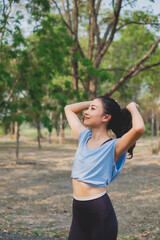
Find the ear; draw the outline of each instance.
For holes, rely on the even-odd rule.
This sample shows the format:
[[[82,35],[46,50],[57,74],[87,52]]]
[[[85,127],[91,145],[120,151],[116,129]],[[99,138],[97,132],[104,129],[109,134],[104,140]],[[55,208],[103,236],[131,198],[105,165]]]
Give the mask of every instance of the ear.
[[[106,114],[103,119],[103,123],[104,122],[108,123],[111,119],[111,115],[110,114]]]

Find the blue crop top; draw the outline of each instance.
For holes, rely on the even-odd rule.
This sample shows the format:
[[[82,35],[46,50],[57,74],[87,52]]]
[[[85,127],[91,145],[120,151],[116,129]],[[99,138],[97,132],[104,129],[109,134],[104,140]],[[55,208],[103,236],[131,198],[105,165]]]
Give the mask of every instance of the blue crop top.
[[[83,182],[87,183],[89,185],[97,187],[104,187],[106,186],[118,176],[122,170],[125,163],[127,153],[122,154],[116,164],[114,161],[115,145],[118,139],[113,139],[102,145],[98,148],[92,149],[88,149],[86,144],[87,144],[88,139],[92,137],[92,131],[87,129],[86,129],[81,132],[81,133],[79,137],[79,144],[74,158],[72,172],[71,177]]]

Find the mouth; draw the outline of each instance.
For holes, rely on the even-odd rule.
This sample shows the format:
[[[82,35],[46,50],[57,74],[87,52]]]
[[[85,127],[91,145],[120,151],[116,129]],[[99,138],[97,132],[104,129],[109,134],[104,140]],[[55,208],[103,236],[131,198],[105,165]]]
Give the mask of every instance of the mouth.
[[[86,117],[85,116],[84,120],[88,120],[90,118]]]

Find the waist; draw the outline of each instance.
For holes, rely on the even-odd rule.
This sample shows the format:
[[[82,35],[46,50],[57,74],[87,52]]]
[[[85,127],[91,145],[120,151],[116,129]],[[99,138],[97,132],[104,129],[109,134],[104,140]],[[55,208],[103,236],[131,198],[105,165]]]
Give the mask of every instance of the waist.
[[[85,197],[76,197],[73,193],[73,198],[76,200],[80,201],[84,201],[93,200],[101,197],[106,194],[106,189],[105,191],[99,194],[91,196]]]
[[[97,187],[91,186],[85,183],[73,178],[72,180],[73,190],[73,195],[75,199],[78,198],[86,199],[86,198],[88,199],[89,198],[93,199],[98,197],[101,196],[106,193],[106,187]]]

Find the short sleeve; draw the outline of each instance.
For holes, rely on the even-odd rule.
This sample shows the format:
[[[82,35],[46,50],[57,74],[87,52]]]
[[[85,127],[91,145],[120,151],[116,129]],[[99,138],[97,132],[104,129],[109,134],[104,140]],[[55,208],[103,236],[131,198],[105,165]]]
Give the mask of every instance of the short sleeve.
[[[89,131],[90,131],[90,130],[86,128],[80,133],[79,138],[79,142],[81,142]]]
[[[126,158],[127,153],[125,153],[121,155],[117,162],[118,163],[113,162],[113,168],[111,180],[112,181],[120,174],[124,166]]]
[[[116,164],[113,158],[112,172],[111,181],[111,182],[120,174],[124,166],[126,160],[127,152],[126,152],[120,156]],[[114,147],[114,152],[115,150],[115,145]]]

